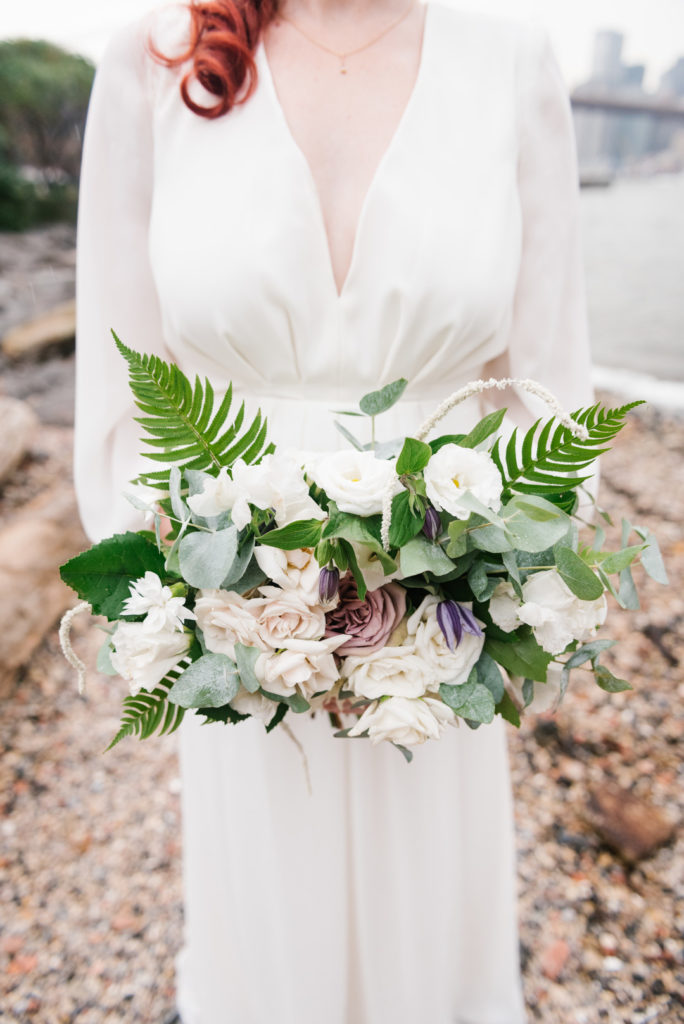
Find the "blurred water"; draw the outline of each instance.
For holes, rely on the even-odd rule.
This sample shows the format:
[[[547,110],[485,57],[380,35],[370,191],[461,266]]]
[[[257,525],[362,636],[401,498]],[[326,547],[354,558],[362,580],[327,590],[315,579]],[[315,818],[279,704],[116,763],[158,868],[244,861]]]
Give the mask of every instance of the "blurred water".
[[[582,225],[591,335],[594,361],[599,366],[598,381],[613,379],[626,382],[633,376],[647,375],[663,381],[662,394],[679,395],[684,408],[684,174],[619,180],[607,188],[582,190]]]

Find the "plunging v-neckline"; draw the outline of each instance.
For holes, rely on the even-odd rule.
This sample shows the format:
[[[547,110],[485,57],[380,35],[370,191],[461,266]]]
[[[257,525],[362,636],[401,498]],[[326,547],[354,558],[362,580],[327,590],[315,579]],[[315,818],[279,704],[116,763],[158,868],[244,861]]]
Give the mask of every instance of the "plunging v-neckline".
[[[335,298],[339,303],[348,291],[357,258],[357,251],[368,206],[384,167],[397,143],[416,100],[425,72],[428,30],[433,5],[432,0],[424,0],[425,11],[424,16],[418,68],[411,91],[388,144],[377,163],[364,195],[354,232],[351,258],[341,288],[338,289],[334,271],[330,241],[326,227],[320,193],[308,159],[293,134],[278,95],[263,41],[258,42],[257,55],[261,57],[261,68],[281,126],[291,146],[297,154],[304,168],[317,208],[318,228],[322,238],[327,264],[327,271]]]

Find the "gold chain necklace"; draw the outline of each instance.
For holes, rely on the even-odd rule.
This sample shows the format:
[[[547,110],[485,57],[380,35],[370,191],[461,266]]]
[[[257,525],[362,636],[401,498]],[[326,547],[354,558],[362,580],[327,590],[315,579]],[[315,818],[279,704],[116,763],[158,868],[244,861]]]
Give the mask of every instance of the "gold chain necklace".
[[[405,19],[415,6],[415,0],[412,1],[403,13],[369,41],[354,49],[343,52],[337,51],[327,46],[314,38],[292,20],[284,15],[279,13],[275,19],[287,22],[310,42],[322,50],[337,57],[340,61],[340,74],[347,74],[346,59],[372,46],[387,34],[401,22]]]

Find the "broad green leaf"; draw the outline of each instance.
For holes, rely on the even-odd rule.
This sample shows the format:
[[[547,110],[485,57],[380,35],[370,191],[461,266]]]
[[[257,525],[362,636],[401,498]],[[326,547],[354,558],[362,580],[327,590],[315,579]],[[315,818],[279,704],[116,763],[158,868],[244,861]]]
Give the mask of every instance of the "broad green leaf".
[[[212,533],[199,531],[188,534],[181,540],[178,550],[179,564],[183,579],[193,587],[210,589],[219,588],[228,575],[237,556],[238,540],[238,530],[232,526],[227,529]]]
[[[346,540],[362,543],[376,555],[387,575],[397,570],[397,564],[383,549],[380,539],[380,531],[381,519],[379,515],[367,517],[360,517],[347,513],[335,511],[331,515],[324,527],[321,535],[322,539],[342,538]]]
[[[522,691],[523,703],[523,707],[526,708],[531,704],[534,697],[534,680],[527,678],[523,682]]]
[[[306,520],[299,520],[280,528],[272,530],[259,536],[259,543],[284,550],[293,550],[305,547],[315,547],[320,538],[323,527],[323,521],[318,519],[310,519]]]
[[[401,549],[401,562],[402,574],[406,577],[418,575],[426,572],[438,576],[442,576],[454,570],[454,564],[444,551],[439,544],[430,542],[423,536],[418,535],[406,543]]]
[[[165,575],[164,557],[153,543],[133,531],[115,535],[100,542],[87,551],[77,555],[60,567],[61,579],[83,599],[90,604],[94,614],[104,616],[111,621],[120,618],[125,600],[130,596],[130,584],[149,571],[156,573],[162,579]]]
[[[599,687],[605,691],[611,693],[617,693],[634,689],[627,681],[614,676],[609,669],[600,664],[595,666],[594,671],[594,677]]]
[[[259,648],[250,646],[237,642],[235,645],[235,657],[238,673],[243,686],[248,692],[253,693],[258,691],[260,684],[255,674],[254,669],[255,663],[261,652]]]
[[[407,437],[399,454],[396,465],[396,472],[398,476],[405,474],[410,474],[417,473],[424,469],[432,455],[432,449],[428,444],[410,437]]]
[[[413,514],[410,507],[410,496],[408,490],[403,490],[393,498],[389,537],[391,547],[400,548],[421,531],[424,517]]]
[[[469,448],[475,448],[499,429],[506,413],[507,409],[503,408],[486,415],[459,443],[462,447]]]
[[[367,590],[367,585],[364,577],[357,560],[356,553],[351,542],[339,538],[338,543],[336,561],[341,574],[349,568],[355,580],[358,599],[365,602]],[[340,561],[339,554],[343,553],[344,570],[339,564]]]
[[[189,666],[176,680],[168,693],[168,700],[185,708],[220,707],[228,703],[237,695],[240,685],[240,680],[235,663],[225,654],[207,653]]]
[[[446,435],[442,435],[429,443],[433,454],[437,452],[441,448],[448,444],[460,444],[466,435],[462,434],[450,434]]]
[[[520,728],[521,722],[520,715],[516,706],[507,691],[502,698],[497,704],[494,711],[515,727]]]
[[[400,378],[382,387],[377,391],[370,392],[362,397],[359,404],[361,411],[368,416],[376,416],[390,408],[398,401],[403,394],[408,384],[408,380]]]
[[[556,547],[555,552],[557,569],[562,578],[571,591],[582,600],[591,601],[600,598],[603,593],[603,585],[596,575],[576,553],[567,547]]]
[[[490,634],[485,638],[485,649],[492,658],[512,675],[531,679],[542,682],[546,681],[548,666],[551,660],[552,656],[541,648],[531,633],[521,638],[516,636],[514,642],[505,642],[497,639]]]
[[[261,693],[269,699],[275,702],[283,703],[295,713],[304,713],[310,709],[310,704],[298,693],[288,696],[284,696],[272,693],[262,688]]]

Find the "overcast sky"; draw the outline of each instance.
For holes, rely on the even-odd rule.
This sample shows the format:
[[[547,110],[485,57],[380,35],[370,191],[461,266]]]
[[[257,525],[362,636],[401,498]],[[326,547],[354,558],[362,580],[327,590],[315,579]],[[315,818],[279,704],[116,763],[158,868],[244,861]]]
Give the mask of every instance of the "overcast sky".
[[[647,64],[647,86],[655,86],[661,73],[684,53],[684,0],[442,0],[458,7],[469,8],[526,19],[531,17],[543,22],[551,34],[560,63],[570,86],[583,79],[590,66],[593,34],[598,28],[617,29],[625,34],[624,57],[629,62]],[[151,7],[158,6],[158,0],[33,0],[29,3],[3,1],[0,13],[0,37],[30,36],[47,38],[89,56],[97,61],[110,35],[118,25],[134,18]]]

